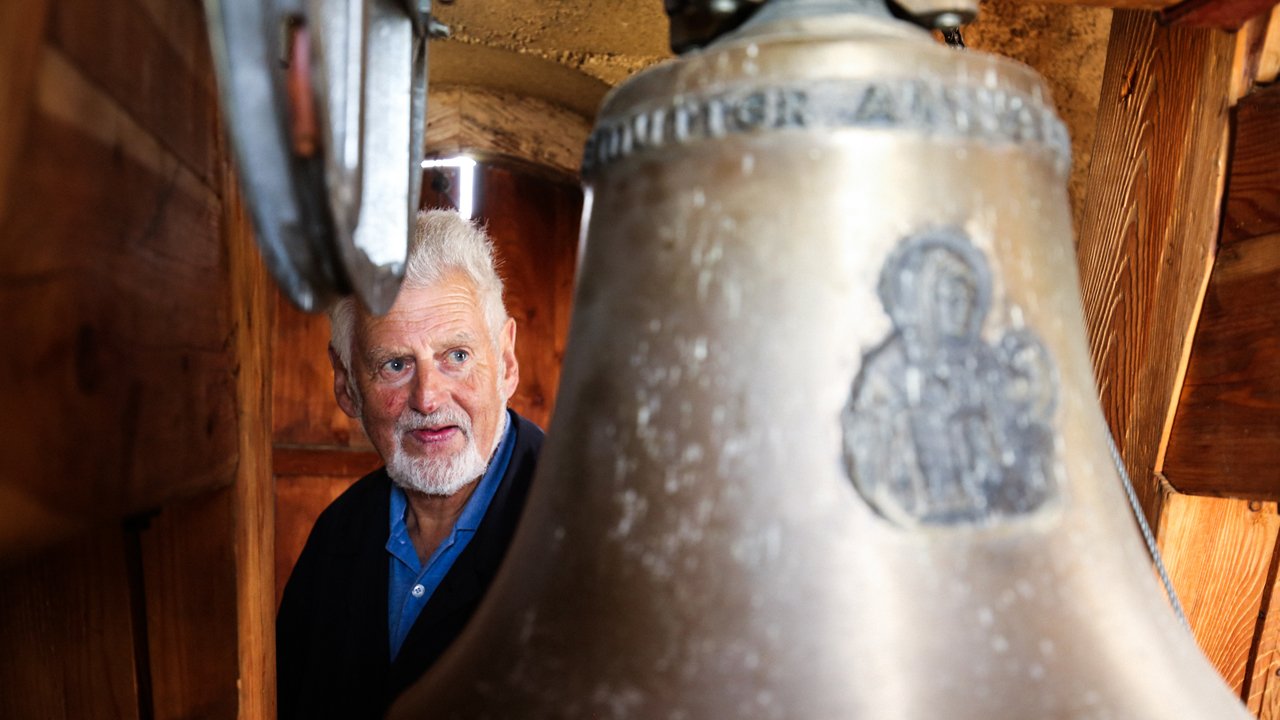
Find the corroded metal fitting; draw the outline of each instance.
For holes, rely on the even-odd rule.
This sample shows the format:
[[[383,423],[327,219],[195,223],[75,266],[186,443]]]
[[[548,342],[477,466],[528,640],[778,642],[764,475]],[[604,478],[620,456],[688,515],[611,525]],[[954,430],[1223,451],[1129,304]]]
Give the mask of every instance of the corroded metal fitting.
[[[664,0],[664,7],[670,19],[670,43],[674,52],[682,53],[706,46],[717,38],[738,28],[766,4],[776,4],[781,0]],[[977,16],[979,0],[844,0],[824,3],[833,10],[883,9],[886,4],[898,14],[930,29],[952,30],[971,21]]]

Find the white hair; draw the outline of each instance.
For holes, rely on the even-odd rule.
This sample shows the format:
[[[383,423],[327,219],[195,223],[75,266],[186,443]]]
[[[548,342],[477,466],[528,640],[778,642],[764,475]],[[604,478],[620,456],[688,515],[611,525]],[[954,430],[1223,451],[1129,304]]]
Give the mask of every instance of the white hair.
[[[497,271],[497,262],[492,241],[483,229],[462,218],[455,210],[430,210],[418,212],[415,232],[410,241],[403,287],[424,288],[439,282],[450,272],[459,271],[464,273],[474,285],[479,297],[492,344],[497,347],[500,333],[508,318],[503,299],[503,282]],[[334,303],[328,310],[331,333],[330,345],[337,354],[346,370],[350,373],[357,311],[355,299],[349,296]]]

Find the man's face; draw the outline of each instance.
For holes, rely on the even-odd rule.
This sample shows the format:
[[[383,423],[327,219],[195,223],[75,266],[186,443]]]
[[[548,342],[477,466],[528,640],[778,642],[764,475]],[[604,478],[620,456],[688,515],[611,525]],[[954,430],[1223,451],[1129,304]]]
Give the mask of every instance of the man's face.
[[[360,310],[356,318],[350,374],[335,361],[335,395],[346,414],[359,419],[395,481],[404,487],[435,495],[450,495],[480,477],[498,441],[507,402],[518,384],[518,368],[514,354],[515,322],[509,319],[495,342],[486,323],[478,293],[466,275],[459,271],[449,274],[430,288],[403,288],[389,312],[384,317],[370,317]]]

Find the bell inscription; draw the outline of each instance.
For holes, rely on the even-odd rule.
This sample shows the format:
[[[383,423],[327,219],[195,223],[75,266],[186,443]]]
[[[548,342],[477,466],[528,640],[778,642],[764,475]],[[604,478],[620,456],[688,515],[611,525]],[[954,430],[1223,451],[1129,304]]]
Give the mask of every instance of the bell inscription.
[[[865,354],[842,418],[845,465],[857,490],[879,515],[906,528],[927,525],[982,525],[1032,513],[1056,495],[1052,417],[1056,401],[1055,372],[1042,342],[1026,329],[1008,329],[994,342],[981,334],[992,303],[992,281],[987,259],[958,229],[924,232],[901,242],[884,263],[877,291],[894,328],[885,341]]]
[[[844,129],[911,132],[926,136],[1041,147],[1050,151],[1060,173],[1070,167],[1070,140],[1065,126],[1042,96],[1005,87],[1000,88],[922,80],[827,80],[788,85],[743,85],[716,92],[684,95],[640,110],[600,118],[584,149],[583,172],[590,175],[621,159],[651,151],[729,136],[792,130],[818,131]]]

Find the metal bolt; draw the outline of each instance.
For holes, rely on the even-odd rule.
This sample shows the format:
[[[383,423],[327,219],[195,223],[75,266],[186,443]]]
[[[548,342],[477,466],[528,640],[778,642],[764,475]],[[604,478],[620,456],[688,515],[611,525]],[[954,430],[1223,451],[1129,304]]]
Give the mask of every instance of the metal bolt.
[[[960,14],[956,12],[944,12],[937,15],[934,19],[934,26],[939,29],[946,28],[956,28],[964,25],[964,17]]]

